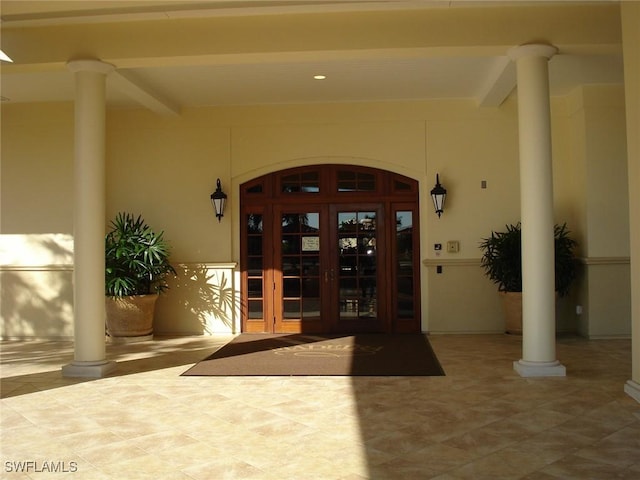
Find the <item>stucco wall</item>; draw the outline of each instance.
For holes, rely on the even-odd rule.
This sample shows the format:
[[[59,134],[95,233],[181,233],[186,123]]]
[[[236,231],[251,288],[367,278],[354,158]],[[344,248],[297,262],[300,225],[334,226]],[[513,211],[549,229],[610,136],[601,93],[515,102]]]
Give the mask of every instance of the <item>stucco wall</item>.
[[[496,290],[483,276],[477,263],[479,240],[492,230],[519,219],[519,196],[515,102],[509,101],[501,109],[478,109],[472,101],[436,101],[379,104],[327,105],[300,105],[273,107],[206,108],[186,110],[180,119],[162,119],[137,111],[112,111],[109,116],[109,208],[113,212],[129,204],[136,211],[150,209],[149,221],[160,226],[174,245],[174,262],[200,262],[239,261],[238,190],[240,184],[264,173],[305,164],[330,163],[361,164],[398,172],[419,180],[421,187],[421,254],[427,262],[422,271],[423,329],[431,331],[502,331],[500,310],[494,298],[487,300],[486,291]],[[220,224],[214,220],[208,198],[216,177],[220,177],[230,198],[228,213]],[[433,212],[428,192],[433,186],[437,171],[449,192],[446,213],[439,219]],[[133,192],[135,178],[148,174],[140,156],[153,159],[155,178],[162,178],[161,188],[143,190],[143,196]],[[432,244],[456,239],[461,245],[460,253],[435,252]],[[176,293],[170,291],[160,305],[160,324],[171,326],[169,301]],[[452,310],[446,306],[453,295],[462,298],[467,308],[463,311]],[[444,274],[436,274],[428,259],[446,262]],[[460,289],[459,276],[464,277],[471,288]],[[174,144],[181,141],[189,141],[184,153]],[[470,276],[461,263],[472,259]],[[144,143],[153,143],[150,152],[139,151]],[[180,199],[180,192],[188,192],[189,200]],[[163,200],[168,187],[172,200]],[[483,180],[488,184],[486,189],[480,188]],[[182,206],[170,205],[181,200]],[[448,291],[446,298],[439,294]]]
[[[0,235],[0,338],[35,337],[69,337],[73,335],[73,289],[72,284],[73,262],[73,105],[53,103],[2,106],[1,116]]]
[[[42,338],[73,337],[73,237],[68,234],[33,234],[0,234],[0,338],[38,337]]]
[[[629,196],[628,194],[624,96],[624,89],[617,87],[590,86],[577,89],[567,98],[567,116],[570,126],[569,131],[573,149],[571,165],[575,178],[567,177],[574,184],[571,188],[574,195],[582,264],[582,279],[575,291],[575,303],[583,308],[578,321],[578,329],[582,335],[594,338],[603,337],[627,336],[631,335],[630,306]]]
[[[460,100],[438,101],[207,108],[185,109],[180,117],[161,117],[143,110],[109,109],[107,117],[107,222],[120,210],[141,213],[154,228],[164,231],[173,248],[172,260],[181,273],[174,286],[158,304],[156,327],[159,333],[207,333],[237,330],[237,311],[216,311],[203,300],[202,293],[217,288],[223,275],[234,289],[237,274],[228,265],[239,261],[238,191],[240,183],[268,172],[299,165],[318,163],[354,163],[395,171],[420,181],[423,330],[435,332],[502,332],[502,314],[494,286],[481,274],[479,242],[492,231],[519,220],[518,132],[515,97],[510,98],[499,108],[478,108],[473,102]],[[72,181],[73,123],[71,105],[2,105],[2,234],[72,233]],[[553,101],[554,168],[558,222],[567,221],[580,238],[589,238],[587,221],[573,226],[571,221],[588,211],[585,186],[577,183],[572,166],[582,158],[580,141],[567,141],[573,127],[564,98]],[[220,223],[215,219],[209,198],[219,177],[229,197],[228,210]],[[447,205],[440,220],[434,213],[428,193],[433,186],[437,172],[448,191]],[[4,186],[9,181],[25,181],[34,195],[45,187],[48,198],[39,202],[24,202],[24,192]],[[590,138],[590,149],[615,150],[624,138],[616,134]],[[48,135],[38,136],[40,155],[34,155],[35,147],[25,140],[25,131],[45,123]],[[460,241],[460,253],[435,252],[433,245],[451,240]],[[575,323],[573,303],[560,309],[562,329]],[[4,292],[13,281],[6,267],[1,278]],[[40,175],[44,159],[55,174]],[[66,316],[59,335],[69,332],[69,320]],[[625,208],[622,197],[611,196],[619,209]],[[193,283],[194,272],[200,272],[207,280]],[[623,221],[610,226],[625,235]],[[441,274],[436,273],[436,265],[444,266]],[[67,282],[64,291],[68,298],[70,289]],[[613,282],[629,281],[618,277]]]

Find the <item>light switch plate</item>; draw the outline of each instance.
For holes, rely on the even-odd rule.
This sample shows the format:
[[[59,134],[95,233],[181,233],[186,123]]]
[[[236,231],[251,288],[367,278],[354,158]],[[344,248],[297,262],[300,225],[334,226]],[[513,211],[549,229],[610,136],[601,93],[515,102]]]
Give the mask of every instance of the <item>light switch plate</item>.
[[[458,253],[459,251],[460,246],[459,245],[459,241],[448,241],[447,244],[447,252],[450,253]]]

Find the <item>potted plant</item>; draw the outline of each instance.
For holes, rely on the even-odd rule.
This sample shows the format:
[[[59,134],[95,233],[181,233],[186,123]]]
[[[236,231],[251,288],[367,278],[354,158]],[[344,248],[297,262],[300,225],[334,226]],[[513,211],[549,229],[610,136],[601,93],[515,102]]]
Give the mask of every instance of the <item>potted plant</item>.
[[[111,223],[111,228],[105,238],[105,283],[107,322],[107,332],[112,338],[134,337],[141,340],[146,339],[153,334],[153,319],[156,302],[160,293],[168,288],[166,280],[167,276],[177,274],[169,262],[170,247],[164,238],[164,232],[156,233],[147,225],[141,216],[136,217],[129,213],[119,213]]]
[[[480,247],[483,251],[481,265],[489,278],[498,285],[498,289],[502,296],[506,317],[506,332],[518,334],[522,332],[522,298],[521,225],[506,224],[506,230],[502,232],[492,232],[490,237],[482,239]],[[574,251],[578,243],[570,237],[570,232],[565,224],[554,226],[555,278],[555,290],[558,296],[566,295],[577,273],[577,266]]]

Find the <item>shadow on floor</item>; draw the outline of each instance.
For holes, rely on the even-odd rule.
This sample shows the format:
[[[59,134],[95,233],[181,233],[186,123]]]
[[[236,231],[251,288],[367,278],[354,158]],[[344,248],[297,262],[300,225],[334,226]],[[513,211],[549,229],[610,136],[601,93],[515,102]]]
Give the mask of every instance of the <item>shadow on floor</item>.
[[[8,341],[2,343],[1,364],[0,399],[82,383],[99,380],[95,378],[71,378],[62,376],[61,367],[72,362],[74,354],[72,341]],[[214,337],[181,337],[185,340],[176,345],[175,341],[168,343],[173,337],[157,337],[152,341],[124,344],[106,344],[106,360],[117,362],[117,368],[107,377],[115,377],[175,367],[187,366],[197,362],[228,342],[233,335]],[[20,374],[21,365],[27,365],[32,373],[36,365],[37,373]]]

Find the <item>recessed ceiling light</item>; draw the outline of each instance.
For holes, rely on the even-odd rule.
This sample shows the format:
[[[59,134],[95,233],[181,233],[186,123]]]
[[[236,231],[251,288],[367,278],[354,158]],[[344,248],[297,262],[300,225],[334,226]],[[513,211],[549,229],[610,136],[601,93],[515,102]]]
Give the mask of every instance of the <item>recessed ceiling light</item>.
[[[317,80],[322,80],[326,79],[326,76],[324,75],[314,75],[314,77],[313,78]]]

